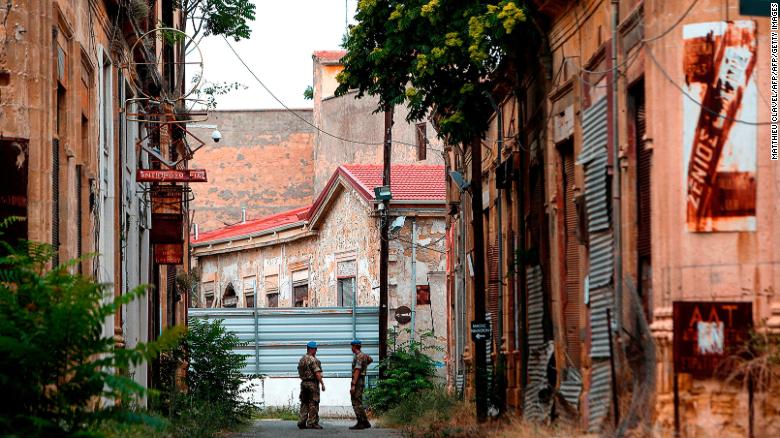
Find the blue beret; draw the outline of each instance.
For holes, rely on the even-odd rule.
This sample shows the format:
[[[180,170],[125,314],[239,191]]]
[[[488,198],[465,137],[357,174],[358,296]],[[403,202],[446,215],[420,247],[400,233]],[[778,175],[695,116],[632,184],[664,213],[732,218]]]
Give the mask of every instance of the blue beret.
[[[311,341],[307,343],[307,348],[317,349],[317,343],[315,341]]]
[[[351,341],[351,345],[356,345],[360,346],[362,345],[362,341],[356,339],[356,340]]]

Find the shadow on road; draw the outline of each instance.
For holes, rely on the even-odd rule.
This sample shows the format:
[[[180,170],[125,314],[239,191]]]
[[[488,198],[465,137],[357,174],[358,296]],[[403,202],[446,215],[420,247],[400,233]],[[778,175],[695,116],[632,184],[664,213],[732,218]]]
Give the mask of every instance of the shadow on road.
[[[323,419],[319,422],[323,426],[323,430],[304,430],[298,429],[295,421],[271,420],[256,420],[247,430],[230,435],[229,438],[269,437],[276,438],[303,437],[348,437],[395,438],[402,437],[401,433],[393,429],[373,428],[365,430],[349,430],[348,428],[354,424],[354,420],[336,420]]]

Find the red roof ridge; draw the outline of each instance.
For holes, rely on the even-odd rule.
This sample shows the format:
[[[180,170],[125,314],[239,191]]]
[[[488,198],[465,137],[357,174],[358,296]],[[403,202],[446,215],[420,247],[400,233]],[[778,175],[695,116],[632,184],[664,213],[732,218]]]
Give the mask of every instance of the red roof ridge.
[[[191,243],[203,243],[211,241],[240,237],[263,231],[269,231],[282,226],[302,221],[307,219],[310,206],[306,206],[280,212],[236,224],[230,225],[206,232],[200,234],[197,240],[193,239]],[[269,226],[263,227],[264,224]]]

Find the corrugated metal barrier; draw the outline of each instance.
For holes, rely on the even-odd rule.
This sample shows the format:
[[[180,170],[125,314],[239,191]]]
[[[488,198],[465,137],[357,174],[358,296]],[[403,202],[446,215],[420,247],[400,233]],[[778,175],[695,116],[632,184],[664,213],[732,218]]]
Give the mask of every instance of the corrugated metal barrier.
[[[275,377],[297,377],[297,365],[300,357],[306,352],[306,342],[315,341],[319,344],[317,355],[322,363],[324,377],[350,377],[352,355],[349,342],[355,337],[363,342],[363,350],[375,360],[368,370],[371,376],[378,374],[378,307],[360,307],[354,308],[329,307],[324,308],[281,308],[189,309],[189,317],[210,320],[221,319],[227,330],[237,335],[246,345],[234,351],[247,357],[244,373]]]
[[[585,193],[588,223],[589,241],[589,266],[591,348],[590,355],[592,359],[588,405],[589,414],[588,423],[589,432],[599,432],[610,405],[610,379],[609,356],[610,329],[607,325],[606,313],[608,309],[613,307],[612,271],[613,265],[613,236],[609,214],[608,184],[607,173],[608,152],[607,148],[608,142],[607,98],[605,96],[583,112],[583,149],[577,161],[585,166]]]

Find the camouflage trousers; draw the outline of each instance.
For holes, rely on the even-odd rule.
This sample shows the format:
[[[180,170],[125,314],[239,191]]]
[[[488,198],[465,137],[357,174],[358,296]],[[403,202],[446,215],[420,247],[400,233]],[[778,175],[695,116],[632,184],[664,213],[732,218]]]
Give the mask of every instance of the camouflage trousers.
[[[360,379],[355,386],[355,390],[351,394],[351,400],[352,404],[356,417],[358,423],[367,423],[368,419],[365,410],[363,406],[363,395],[365,384],[364,380]]]
[[[320,388],[318,382],[314,381],[301,381],[300,400],[299,425],[304,426],[310,426],[318,424],[319,420],[318,411],[319,411],[320,395]]]

